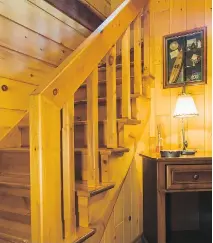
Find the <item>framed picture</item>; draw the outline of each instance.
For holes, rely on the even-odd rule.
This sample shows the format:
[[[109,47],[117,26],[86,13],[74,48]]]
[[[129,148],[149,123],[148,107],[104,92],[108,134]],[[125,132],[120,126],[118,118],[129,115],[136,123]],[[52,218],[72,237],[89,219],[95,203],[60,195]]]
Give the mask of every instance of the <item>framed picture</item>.
[[[206,27],[203,27],[184,32],[164,36],[164,88],[169,88],[181,86],[186,85],[184,84],[190,85],[201,84],[206,83],[206,69],[207,65],[206,60]]]

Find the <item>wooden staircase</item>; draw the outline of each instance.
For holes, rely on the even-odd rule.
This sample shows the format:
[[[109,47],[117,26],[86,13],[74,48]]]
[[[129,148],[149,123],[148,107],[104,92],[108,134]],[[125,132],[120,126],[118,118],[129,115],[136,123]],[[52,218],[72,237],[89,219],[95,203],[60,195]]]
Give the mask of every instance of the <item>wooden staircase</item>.
[[[126,145],[125,136],[125,126],[134,126],[141,123],[137,118],[137,99],[142,96],[141,73],[141,11],[132,8],[134,2],[141,7],[137,1],[126,1],[126,5],[122,8],[118,14],[131,9],[132,13],[129,24],[134,20],[133,24],[134,36],[134,56],[130,61],[130,27],[124,27],[125,31],[122,37],[122,59],[120,63],[116,63],[116,46],[112,45],[106,56],[106,65],[98,66],[89,72],[85,79],[81,80],[80,84],[67,98],[65,93],[63,99],[68,98],[66,103],[53,108],[55,100],[49,101],[36,93],[32,96],[29,113],[31,118],[27,117],[17,125],[21,136],[17,148],[1,148],[0,153],[0,243],[19,243],[30,242],[34,243],[47,242],[53,243],[68,242],[81,243],[96,234],[96,228],[94,224],[94,214],[106,199],[109,192],[117,185],[115,181],[111,181],[109,164],[112,159],[120,158],[130,151]],[[53,88],[53,97],[61,95],[60,88]]]
[[[4,242],[30,242],[31,236],[31,231],[30,226],[31,222],[30,203],[30,174],[29,135],[29,118],[21,122],[18,126],[21,135],[20,148],[6,148],[0,150],[0,219],[0,239]],[[75,147],[75,187],[78,205],[75,213],[77,218],[77,224],[76,239],[72,242],[82,242],[95,233],[95,229],[89,228],[90,222],[90,209],[97,200],[92,200],[101,193],[102,198],[108,190],[113,189],[115,184],[111,182],[101,174],[101,165],[100,168],[100,174],[101,180],[97,185],[92,187],[88,186],[87,179],[88,170],[87,169],[87,118],[85,115],[87,109],[86,84],[82,84],[75,95],[75,119],[74,123],[75,131],[75,137],[74,141]],[[119,146],[115,148],[108,148],[106,140],[107,135],[106,120],[106,80],[102,80],[106,72],[106,69],[101,67],[99,70],[99,96],[98,100],[99,106],[99,137],[98,141],[99,145],[99,163],[107,164],[111,156],[121,156],[125,153],[129,152],[128,148]],[[140,124],[139,120],[132,118],[121,118],[121,109],[120,105],[121,101],[121,90],[120,79],[118,76],[117,83],[117,128],[122,130],[124,125],[135,125]],[[135,99],[139,96],[136,94],[132,94],[132,99]],[[118,146],[124,142],[118,139]],[[118,65],[118,71],[119,73],[122,65]],[[135,80],[133,76],[132,83]]]

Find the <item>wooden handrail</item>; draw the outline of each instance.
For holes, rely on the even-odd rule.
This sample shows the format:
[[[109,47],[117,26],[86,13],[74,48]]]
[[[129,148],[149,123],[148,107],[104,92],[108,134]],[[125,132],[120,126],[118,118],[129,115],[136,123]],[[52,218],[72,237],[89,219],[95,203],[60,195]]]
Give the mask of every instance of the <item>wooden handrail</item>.
[[[113,12],[96,31],[92,33],[90,37],[85,40],[75,51],[72,55],[67,58],[52,74],[47,81],[34,92],[33,95],[40,94],[44,96],[49,100],[53,102],[60,108],[64,107],[63,106],[76,91],[107,53],[118,40],[125,31],[136,17],[141,11],[147,1],[148,0],[125,0],[116,11]]]

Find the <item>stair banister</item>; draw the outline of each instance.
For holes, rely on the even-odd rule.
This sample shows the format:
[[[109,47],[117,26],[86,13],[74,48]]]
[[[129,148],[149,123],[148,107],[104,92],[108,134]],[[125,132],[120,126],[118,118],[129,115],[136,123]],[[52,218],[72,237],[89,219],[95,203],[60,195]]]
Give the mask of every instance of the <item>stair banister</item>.
[[[70,95],[73,95],[80,86],[89,75],[92,71],[104,57],[113,45],[115,45],[118,40],[136,17],[141,11],[146,1],[147,0],[125,0],[116,11],[111,14],[97,30],[92,33],[74,52],[74,53],[65,60],[52,74],[44,85],[38,88],[34,93],[34,95],[38,94],[42,94],[49,100],[55,103],[58,107],[62,108],[63,104],[69,100]]]
[[[83,44],[55,70],[46,82],[33,93],[30,100],[30,135],[31,191],[32,239],[32,243],[44,243],[48,242],[55,243],[69,242],[72,237],[67,230],[71,227],[73,235],[75,232],[75,221],[75,216],[72,211],[74,205],[74,201],[72,204],[74,181],[72,174],[68,172],[63,175],[61,164],[61,130],[63,130],[64,138],[64,142],[69,140],[70,146],[64,144],[63,158],[67,159],[64,165],[63,171],[69,170],[74,167],[68,163],[72,162],[68,156],[73,158],[74,150],[72,143],[73,130],[71,132],[71,136],[69,139],[69,126],[73,129],[74,116],[73,110],[69,119],[68,118],[69,106],[67,102],[72,101],[71,107],[74,107],[74,95],[77,90],[88,77],[87,84],[95,94],[95,98],[88,92],[87,123],[88,121],[88,164],[89,168],[88,181],[90,185],[94,185],[99,182],[98,167],[98,101],[97,97],[98,81],[98,65],[108,52],[115,59],[116,54],[115,50],[117,41],[122,37],[123,39],[123,48],[122,52],[124,56],[122,63],[127,69],[130,63],[129,48],[129,38],[130,24],[135,20],[134,28],[138,28],[140,19],[140,14],[146,1],[138,0],[126,0],[91,36],[82,43]],[[122,102],[122,117],[130,118],[131,114],[130,105],[130,72],[128,70],[123,73]],[[107,113],[107,129],[113,128],[109,132],[106,144],[110,147],[116,147],[117,141],[115,109],[111,112],[108,108]],[[115,60],[111,68],[107,65],[108,72],[107,79],[112,78],[112,82],[108,84],[108,92],[107,103],[111,95],[113,95],[112,105],[114,106],[116,102],[116,93],[111,93],[115,88],[116,83],[115,72]],[[135,74],[137,78],[137,85],[135,85],[135,90],[139,90],[141,81],[139,72],[141,72],[140,61],[141,55],[136,55],[134,61],[138,64],[135,68]],[[140,32],[135,32],[136,39],[135,44],[137,51],[140,51],[138,47],[140,40]],[[61,209],[63,205],[66,212],[73,214],[64,218]],[[68,119],[62,126],[61,115],[61,109],[64,110],[64,118]],[[61,194],[62,182],[64,187],[64,195]],[[65,220],[65,226],[63,226],[63,220]]]

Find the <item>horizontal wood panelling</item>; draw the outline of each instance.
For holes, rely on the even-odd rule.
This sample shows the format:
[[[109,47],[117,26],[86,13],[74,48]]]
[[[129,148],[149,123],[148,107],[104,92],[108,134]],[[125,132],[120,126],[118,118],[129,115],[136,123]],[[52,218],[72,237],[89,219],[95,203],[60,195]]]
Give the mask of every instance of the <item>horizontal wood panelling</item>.
[[[34,4],[29,2],[30,1],[19,0],[18,7],[14,7],[18,3],[14,0],[2,0],[0,3],[0,14],[32,30],[53,40],[58,43],[60,43],[65,46],[71,49],[74,49],[79,46],[80,42],[81,44],[85,38],[82,34],[68,25],[64,23],[47,12]]]
[[[103,19],[104,19],[110,15],[111,9],[111,4],[106,0],[79,0],[86,5],[88,5],[92,10],[93,11],[99,16]]]
[[[38,60],[18,53],[2,47],[0,47],[0,77],[6,77],[4,78],[12,79],[38,85],[45,81],[46,79],[47,74],[49,74],[54,68],[54,67],[47,64]]]
[[[53,16],[60,21],[71,27],[72,29],[76,30],[80,34],[86,37],[90,34],[91,34],[91,31],[85,27],[81,24],[80,24],[73,19],[68,16],[61,11],[60,11],[43,0],[27,0],[30,2],[34,4],[40,8],[45,11],[49,14]]]
[[[93,32],[102,22],[102,19],[93,12],[92,9],[84,4],[79,0],[65,0],[61,1],[55,0],[43,0],[50,4],[57,9],[64,13],[68,16],[84,26]],[[34,2],[36,1],[34,0],[33,0]]]
[[[3,78],[0,78],[0,108],[13,109],[24,110],[28,110],[29,102],[29,95],[35,90],[37,86],[33,85],[29,85],[29,84],[12,80]],[[9,90],[4,91],[2,90],[2,86],[4,87],[5,84],[8,89]]]
[[[72,50],[47,38],[16,23],[0,15],[0,45],[21,53],[25,54],[44,61],[57,66],[70,54],[71,54]]]

